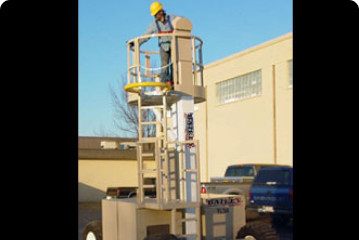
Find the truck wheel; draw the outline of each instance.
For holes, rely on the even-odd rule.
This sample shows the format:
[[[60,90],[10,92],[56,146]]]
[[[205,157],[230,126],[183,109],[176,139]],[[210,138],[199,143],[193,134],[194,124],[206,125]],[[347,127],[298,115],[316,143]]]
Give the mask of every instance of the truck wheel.
[[[270,224],[262,222],[254,222],[246,224],[244,227],[243,226],[240,230],[237,235],[237,239],[254,240],[279,240],[279,236],[276,232],[271,226]]]
[[[271,221],[273,226],[276,227],[282,227],[286,226],[289,222],[290,221],[290,217],[288,216],[283,216],[273,215]]]
[[[102,240],[102,223],[98,221],[93,221],[86,225],[83,235],[83,240]]]

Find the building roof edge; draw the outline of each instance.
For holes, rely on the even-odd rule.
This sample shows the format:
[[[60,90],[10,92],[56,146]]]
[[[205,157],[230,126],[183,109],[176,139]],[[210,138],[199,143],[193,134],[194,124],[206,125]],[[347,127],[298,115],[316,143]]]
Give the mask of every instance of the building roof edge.
[[[208,64],[204,66],[204,70],[211,68],[229,61],[240,56],[242,56],[249,53],[260,50],[261,49],[266,47],[277,43],[291,38],[293,37],[293,33],[291,32],[288,33],[268,41],[252,47],[248,49],[242,51],[223,58],[214,62]]]

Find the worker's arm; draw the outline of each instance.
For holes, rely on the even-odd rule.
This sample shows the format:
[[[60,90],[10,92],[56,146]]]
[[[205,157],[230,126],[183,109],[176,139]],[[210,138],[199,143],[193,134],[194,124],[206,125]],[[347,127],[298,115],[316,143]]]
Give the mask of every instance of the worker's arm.
[[[149,26],[147,30],[145,31],[143,35],[149,35],[155,33],[157,33],[158,30],[157,29],[155,22],[152,22]],[[151,38],[147,38],[143,39],[139,39],[139,45],[141,45],[149,40]]]

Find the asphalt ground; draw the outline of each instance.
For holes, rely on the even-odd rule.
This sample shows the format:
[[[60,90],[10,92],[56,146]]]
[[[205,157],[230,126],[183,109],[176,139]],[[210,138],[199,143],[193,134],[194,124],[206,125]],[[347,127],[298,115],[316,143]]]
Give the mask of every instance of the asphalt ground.
[[[95,203],[79,203],[78,206],[78,240],[82,240],[83,238],[83,231],[85,227],[89,222],[94,221],[101,221],[102,217],[101,212],[101,205],[100,201]],[[293,240],[293,223],[291,222],[286,226],[284,226],[276,228],[276,229],[280,236],[280,240]],[[270,218],[267,216],[260,216],[254,215],[252,214],[249,219],[247,219],[248,222],[253,221],[257,221],[270,222]]]

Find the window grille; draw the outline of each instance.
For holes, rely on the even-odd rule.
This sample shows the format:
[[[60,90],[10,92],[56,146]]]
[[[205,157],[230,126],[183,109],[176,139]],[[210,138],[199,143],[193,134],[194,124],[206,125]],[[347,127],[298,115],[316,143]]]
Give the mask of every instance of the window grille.
[[[238,100],[252,97],[260,95],[262,90],[262,82],[261,69],[253,72],[240,76],[227,80],[220,82],[216,84],[216,96],[217,104],[222,104],[232,102]]]

